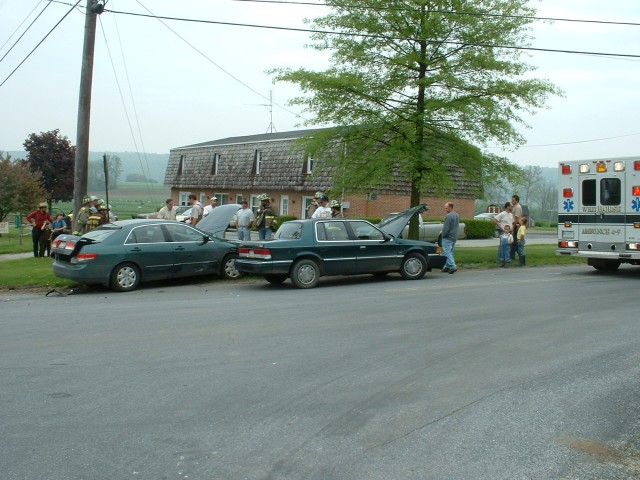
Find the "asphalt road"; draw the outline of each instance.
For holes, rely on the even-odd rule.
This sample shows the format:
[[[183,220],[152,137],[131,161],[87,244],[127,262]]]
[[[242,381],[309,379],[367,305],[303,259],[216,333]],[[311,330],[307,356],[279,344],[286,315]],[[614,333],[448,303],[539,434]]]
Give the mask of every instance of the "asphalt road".
[[[617,274],[601,274],[583,265],[573,266],[460,272],[455,275],[432,273],[420,281],[404,281],[394,275],[379,281],[370,276],[323,279],[316,290],[296,290],[288,282],[277,287],[264,282],[160,283],[123,295],[100,289],[71,295],[15,294],[1,292],[0,343],[0,478],[5,480],[120,479],[355,479],[370,480],[623,479],[640,478],[640,331],[635,294],[640,280],[640,268],[622,266]]]

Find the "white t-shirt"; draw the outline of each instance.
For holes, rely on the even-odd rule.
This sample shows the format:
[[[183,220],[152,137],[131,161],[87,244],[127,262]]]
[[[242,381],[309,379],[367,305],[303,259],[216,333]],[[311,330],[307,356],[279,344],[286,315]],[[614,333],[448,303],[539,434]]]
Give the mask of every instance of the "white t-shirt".
[[[513,222],[513,214],[508,212],[504,210],[494,217],[501,229],[504,230],[504,226],[507,225],[512,226]]]
[[[316,209],[311,218],[331,218],[331,208],[326,206],[321,206]]]

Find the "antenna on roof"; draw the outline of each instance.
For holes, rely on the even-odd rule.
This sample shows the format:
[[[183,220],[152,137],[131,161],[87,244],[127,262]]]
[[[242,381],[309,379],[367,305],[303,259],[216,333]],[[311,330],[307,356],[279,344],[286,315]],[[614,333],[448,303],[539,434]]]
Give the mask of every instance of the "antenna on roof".
[[[249,105],[259,106],[263,106],[268,108],[270,117],[270,122],[266,133],[272,133],[277,132],[277,130],[273,122],[273,92],[271,89],[269,92],[269,104],[251,104]]]

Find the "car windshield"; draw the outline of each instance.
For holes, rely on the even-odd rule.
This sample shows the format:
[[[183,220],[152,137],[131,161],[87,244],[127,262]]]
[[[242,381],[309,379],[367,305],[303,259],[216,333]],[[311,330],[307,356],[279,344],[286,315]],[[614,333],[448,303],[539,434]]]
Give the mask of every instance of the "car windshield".
[[[105,225],[86,233],[81,237],[92,240],[94,242],[101,242],[121,229],[122,228],[114,225]]]
[[[176,214],[179,215],[183,214],[185,212],[190,209],[191,209],[191,206],[187,205],[186,206],[182,206],[176,207]]]
[[[296,222],[284,222],[278,229],[273,238],[286,239],[298,239],[301,237],[302,223]]]

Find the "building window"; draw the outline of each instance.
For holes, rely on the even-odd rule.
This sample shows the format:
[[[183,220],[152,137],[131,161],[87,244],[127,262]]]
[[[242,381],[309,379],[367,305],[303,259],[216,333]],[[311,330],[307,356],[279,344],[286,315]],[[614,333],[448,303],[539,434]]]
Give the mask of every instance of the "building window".
[[[262,151],[258,150],[255,151],[254,162],[254,172],[253,170],[254,175],[260,175],[261,173],[262,161]]]
[[[280,215],[289,215],[289,199],[288,195],[282,195],[280,201]]]
[[[220,158],[220,154],[218,153],[214,153],[212,162],[211,173],[212,175],[216,175],[218,174],[218,170]]]
[[[235,197],[235,203],[240,204],[243,202],[241,201],[245,198],[240,194],[236,194]]]
[[[190,194],[190,192],[179,192],[179,205],[183,206],[188,205],[189,205],[189,201],[188,197]]]
[[[225,205],[229,203],[229,194],[225,193],[215,193],[214,195],[218,200],[218,205]]]
[[[307,154],[307,155],[304,162],[303,169],[303,174],[308,175],[312,174],[313,170],[314,159],[311,155]]]
[[[179,176],[183,174],[184,169],[185,165],[184,166],[185,162],[184,155],[181,155],[180,158],[179,162],[177,175]]]

